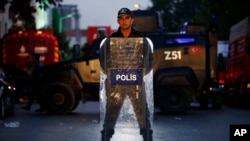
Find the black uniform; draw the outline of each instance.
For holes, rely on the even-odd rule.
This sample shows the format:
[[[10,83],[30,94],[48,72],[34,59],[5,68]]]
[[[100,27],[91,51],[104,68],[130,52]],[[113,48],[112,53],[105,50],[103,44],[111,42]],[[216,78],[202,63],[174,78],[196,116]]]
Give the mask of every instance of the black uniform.
[[[140,32],[135,30],[135,29],[132,28],[132,32],[130,33],[129,37],[142,37],[141,33]],[[121,31],[120,32],[120,28],[118,28],[118,30],[116,32],[112,33],[113,34],[109,37],[124,37]]]
[[[113,136],[114,132],[115,125],[126,96],[128,96],[134,109],[136,116],[140,129],[140,133],[142,134],[145,141],[152,140],[152,131],[147,132],[149,128],[150,129],[149,112],[147,107],[145,91],[144,85],[139,85],[141,86],[135,85],[128,86],[116,85],[111,85],[107,86],[106,84],[106,89],[110,89],[109,90],[106,95],[107,97],[106,113],[104,121],[104,129],[102,132],[102,136],[103,140],[108,140]],[[143,56],[140,60],[142,60],[141,63],[134,65],[134,67],[139,68],[146,68],[144,73],[148,73],[152,68],[152,50],[150,56],[149,54],[149,58],[143,58],[148,55]],[[128,69],[133,68],[133,64],[131,68],[131,64],[126,65],[126,61],[124,64],[118,64],[118,66],[115,66],[121,69]],[[105,64],[101,62],[101,66],[105,72],[106,74],[107,72],[106,68],[112,68],[117,64],[107,63],[107,64],[111,66],[105,66]],[[142,37],[141,33],[133,29],[129,37]],[[119,28],[118,31],[113,33],[110,37],[124,37]],[[108,44],[109,49],[106,48],[105,50],[108,50],[106,55],[110,60],[111,63],[112,61],[112,55],[111,57],[109,53],[113,50],[110,50],[110,46]],[[135,57],[138,59],[138,55],[137,57],[138,52],[142,53],[139,49],[138,50],[134,50],[133,49],[134,53],[130,53],[135,55],[135,56],[131,55],[132,58]],[[104,59],[103,52],[104,48],[101,48],[101,55],[100,59],[102,60]],[[142,48],[143,52],[142,52],[144,54],[148,52],[148,48]],[[117,59],[117,56],[113,57]],[[100,61],[103,62],[105,61]]]

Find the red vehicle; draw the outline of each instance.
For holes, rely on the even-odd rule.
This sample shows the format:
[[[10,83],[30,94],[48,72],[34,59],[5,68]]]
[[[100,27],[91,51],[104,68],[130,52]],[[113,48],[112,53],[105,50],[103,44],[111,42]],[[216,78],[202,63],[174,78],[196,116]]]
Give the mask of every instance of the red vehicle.
[[[246,17],[246,18],[242,20],[236,24],[231,27],[229,42],[228,59],[226,67],[226,76],[225,80],[226,100],[229,104],[233,104],[250,107],[250,65],[249,67],[250,59],[250,34],[249,30],[250,26],[250,17]]]
[[[29,78],[28,72],[32,63],[32,57],[34,53],[40,54],[40,60],[44,65],[44,66],[56,63],[60,61],[60,55],[57,38],[52,34],[52,30],[26,30],[24,31],[20,31],[13,33],[8,34],[3,38],[1,52],[1,63],[6,73],[6,77],[10,76],[10,80],[15,83],[18,93],[26,93],[22,91],[28,91],[29,87],[26,83]]]
[[[52,64],[60,61],[60,57],[59,53],[58,42],[54,35],[53,37],[52,31],[48,30],[39,31],[37,30],[28,30],[26,31],[21,31],[7,35],[3,40],[2,49],[2,64],[5,65],[16,65],[17,68],[23,69],[28,65],[31,55],[35,53],[39,53],[41,57],[41,62],[45,65]]]

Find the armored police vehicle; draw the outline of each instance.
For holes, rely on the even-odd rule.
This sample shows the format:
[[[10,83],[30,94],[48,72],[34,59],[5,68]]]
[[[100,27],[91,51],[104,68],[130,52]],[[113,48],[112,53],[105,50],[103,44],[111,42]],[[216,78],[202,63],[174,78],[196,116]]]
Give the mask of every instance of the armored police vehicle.
[[[168,33],[164,32],[160,29],[161,25],[159,14],[155,11],[134,11],[135,19],[135,28],[142,32],[147,37],[152,40],[154,48],[154,54],[153,69],[154,79],[152,83],[154,91],[155,105],[159,107],[163,113],[185,113],[190,106],[190,101],[198,101],[203,108],[207,108],[209,103],[211,102],[213,108],[220,109],[222,104],[222,95],[217,80],[217,36],[216,31],[208,29],[202,26],[196,26],[197,28],[190,26],[186,26],[187,34],[177,33]],[[67,114],[73,111],[77,106],[80,101],[99,100],[100,71],[99,52],[97,46],[97,50],[92,50],[91,56],[79,57],[71,60],[45,66],[41,71],[40,75],[39,86],[40,93],[39,100],[48,113],[59,114]]]

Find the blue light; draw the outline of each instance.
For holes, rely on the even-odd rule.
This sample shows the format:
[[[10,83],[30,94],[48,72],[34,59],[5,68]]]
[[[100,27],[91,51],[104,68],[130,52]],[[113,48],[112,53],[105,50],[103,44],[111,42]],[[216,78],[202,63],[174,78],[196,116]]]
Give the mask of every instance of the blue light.
[[[168,45],[172,45],[177,44],[175,45],[180,44],[188,44],[195,43],[196,39],[193,37],[178,37],[180,38],[177,37],[175,38],[167,39],[165,43]]]
[[[184,27],[188,25],[188,24],[187,20],[185,23],[184,21]]]
[[[193,38],[176,38],[175,41],[179,44],[190,43],[194,43],[195,41],[195,39]]]

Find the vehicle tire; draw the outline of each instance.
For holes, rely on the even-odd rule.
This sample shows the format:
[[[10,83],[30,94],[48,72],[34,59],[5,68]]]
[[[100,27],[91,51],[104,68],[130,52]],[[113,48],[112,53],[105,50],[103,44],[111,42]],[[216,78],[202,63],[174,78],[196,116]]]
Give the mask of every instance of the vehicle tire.
[[[182,114],[186,113],[188,108],[190,107],[190,97],[188,94],[187,90],[184,88],[161,88],[157,93],[156,101],[159,108],[160,108],[161,112],[165,113],[169,113]]]
[[[71,111],[74,111],[77,107],[79,104],[80,100],[76,98],[74,103],[75,103]]]
[[[72,90],[69,86],[64,83],[60,82],[56,82],[51,84],[50,84],[43,89],[41,95],[41,104],[44,109],[50,114],[68,114],[72,112],[72,108],[74,107],[75,103],[75,96]]]

